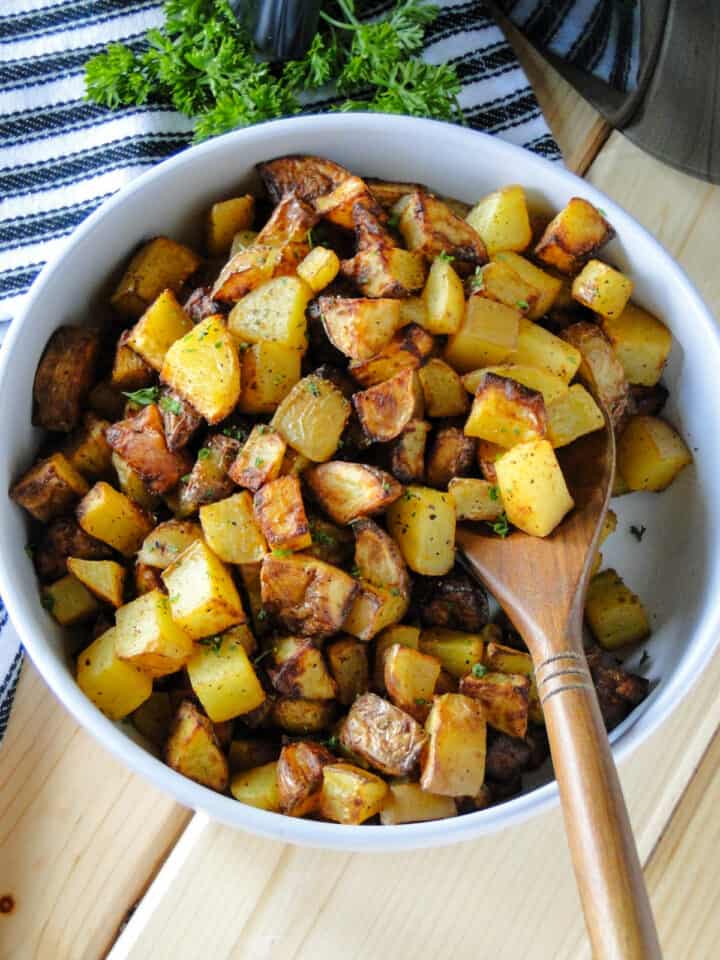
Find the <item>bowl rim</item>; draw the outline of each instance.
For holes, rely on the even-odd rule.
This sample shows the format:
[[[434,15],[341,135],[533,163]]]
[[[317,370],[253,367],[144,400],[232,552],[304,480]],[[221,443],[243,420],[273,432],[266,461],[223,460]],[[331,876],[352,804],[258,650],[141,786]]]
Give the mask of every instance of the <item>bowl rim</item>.
[[[329,849],[371,852],[391,852],[455,843],[508,827],[554,807],[559,799],[555,780],[496,806],[447,820],[389,826],[349,826],[294,818],[253,808],[210,790],[172,770],[107,719],[81,691],[49,644],[36,637],[12,582],[13,546],[0,545],[0,591],[11,621],[23,645],[55,695],[83,727],[132,770],[191,809],[203,811],[217,821],[276,840]],[[303,136],[311,145],[313,129],[328,127],[342,133],[356,131],[372,136],[373,132],[457,141],[458,147],[485,149],[513,169],[513,160],[521,156],[523,165],[537,169],[537,184],[549,168],[567,184],[569,196],[582,196],[606,210],[621,235],[623,223],[640,233],[647,245],[672,272],[672,282],[679,285],[703,325],[702,335],[720,356],[720,333],[710,312],[683,269],[648,230],[610,198],[584,179],[524,148],[484,133],[441,121],[387,114],[352,113],[348,114],[310,114],[270,121],[235,131],[191,147],[140,174],[97,208],[74,232],[60,254],[44,266],[6,336],[0,352],[0,384],[3,380],[16,348],[26,334],[24,329],[48,286],[73,249],[131,196],[177,168],[190,167],[234,141],[241,148],[244,143],[268,139],[271,152],[272,141],[303,128]],[[689,693],[720,642],[720,602],[707,599],[699,613],[693,642],[668,680],[609,735],[618,764],[651,735]]]

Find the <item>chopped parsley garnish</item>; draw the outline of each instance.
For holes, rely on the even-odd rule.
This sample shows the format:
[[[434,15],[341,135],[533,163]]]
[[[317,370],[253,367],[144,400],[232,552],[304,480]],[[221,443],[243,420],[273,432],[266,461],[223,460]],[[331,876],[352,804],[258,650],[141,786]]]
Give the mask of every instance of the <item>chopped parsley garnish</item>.
[[[223,341],[216,341],[214,345],[215,349],[221,349],[223,345]]]
[[[285,558],[290,556],[293,554],[293,550],[288,549],[277,548],[272,551],[273,556],[280,558]]]
[[[320,545],[335,546],[337,542],[336,538],[328,534],[324,531],[317,529],[311,526],[312,538],[314,542]]]
[[[438,259],[444,262],[451,263],[453,262],[455,258],[454,255],[448,253],[448,252],[444,250],[438,255]]]
[[[597,207],[596,206],[597,211],[604,217],[607,217],[607,213],[606,212],[603,208]]]
[[[146,406],[155,403],[158,399],[160,391],[158,386],[153,386],[130,392],[123,392],[124,396],[134,403],[142,406]]]
[[[305,384],[308,390],[314,397],[320,397],[320,391],[319,386],[314,381],[309,381]]]
[[[264,464],[265,462],[263,458],[257,457],[254,462],[254,466],[257,468],[261,468]]]
[[[185,484],[189,482],[191,478],[191,474],[189,473],[181,477],[181,482]]]
[[[422,706],[427,705],[428,701],[424,698],[415,698],[415,701],[414,701],[417,706]]]
[[[268,612],[263,608],[262,608],[258,611],[257,616],[257,620],[261,621],[261,622],[267,619],[268,617]]]
[[[482,664],[478,662],[472,665],[471,671],[473,676],[479,678],[483,677],[487,672],[487,668]]]
[[[356,578],[360,578],[361,577],[361,573],[360,569],[357,565],[353,565],[355,566],[351,567],[350,573],[352,577]]]
[[[306,237],[306,241],[311,249],[314,245],[314,241],[312,228],[307,230]]]
[[[509,534],[510,530],[509,523],[505,511],[503,511],[499,518],[491,524],[492,531],[503,539]]]
[[[198,639],[198,643],[203,646],[210,647],[215,654],[219,654],[222,644],[222,636],[218,635]]]
[[[253,658],[252,662],[256,665],[260,663],[263,659],[272,654],[274,651],[271,647]]]
[[[339,747],[340,743],[339,739],[337,735],[331,735],[324,743],[331,749],[336,749]]]
[[[159,400],[160,410],[180,416],[183,412],[183,408],[181,403],[175,398],[166,395],[162,395]]]
[[[470,288],[474,292],[482,290],[484,286],[484,278],[482,274],[482,268],[478,265],[469,281]]]
[[[199,449],[197,456],[198,460],[204,461],[209,458],[211,454],[211,450],[207,446]]]
[[[497,485],[491,485],[488,490],[488,494],[491,501],[497,501],[499,496],[499,489]]]
[[[635,525],[630,525],[630,533],[635,537],[638,542],[641,542],[646,531],[646,527],[643,525],[639,526]]]
[[[222,429],[223,435],[241,442],[245,442],[248,436],[247,431],[239,427],[233,426],[229,426]]]
[[[392,213],[388,219],[388,225],[392,228],[397,229],[399,225],[400,217],[399,213]]]
[[[529,305],[527,300],[522,299],[517,301],[516,300],[516,305],[519,309],[523,310],[527,310],[529,309]]]
[[[32,560],[34,556],[35,549],[35,545],[31,543],[27,543],[24,548],[26,555]]]

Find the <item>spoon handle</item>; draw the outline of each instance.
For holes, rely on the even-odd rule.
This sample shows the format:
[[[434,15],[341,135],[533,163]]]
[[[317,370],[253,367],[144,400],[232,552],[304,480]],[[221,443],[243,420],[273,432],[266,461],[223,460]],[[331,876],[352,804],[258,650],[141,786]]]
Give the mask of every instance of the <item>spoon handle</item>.
[[[561,644],[557,651],[536,664],[537,687],[543,707],[555,773],[559,789],[573,865],[595,960],[661,960],[662,954],[625,804],[591,678],[581,646]]]

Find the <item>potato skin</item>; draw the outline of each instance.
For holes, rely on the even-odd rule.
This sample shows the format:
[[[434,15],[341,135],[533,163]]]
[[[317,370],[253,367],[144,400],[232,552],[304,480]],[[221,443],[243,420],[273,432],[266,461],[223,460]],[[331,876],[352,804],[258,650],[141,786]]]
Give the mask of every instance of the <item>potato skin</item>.
[[[306,242],[308,233],[320,219],[311,206],[295,194],[287,194],[276,205],[270,217],[255,239],[257,244],[274,244],[281,245]]]
[[[412,419],[393,443],[390,450],[389,461],[390,471],[400,482],[405,484],[423,481],[425,474],[425,450],[431,426],[426,420]]]
[[[232,494],[235,487],[228,473],[240,450],[240,443],[235,439],[216,433],[207,442],[206,447],[210,452],[209,456],[197,459],[192,469],[187,483],[181,492],[181,502],[184,508],[183,514],[194,512],[199,506],[226,498]]]
[[[429,486],[446,489],[451,479],[469,474],[474,464],[476,455],[475,440],[464,435],[462,430],[456,427],[446,427],[437,431],[426,462],[426,479]]]
[[[256,165],[258,172],[272,201],[277,204],[287,193],[294,193],[306,201],[311,201],[318,197],[331,192],[351,175],[347,169],[332,161],[311,155],[289,155]]]
[[[413,605],[417,610],[424,625],[453,629],[474,633],[478,632],[489,622],[489,609],[487,595],[482,585],[460,570],[456,569],[443,577],[417,579],[413,593]]]
[[[55,331],[48,342],[36,372],[33,389],[34,409],[32,421],[34,425],[51,431],[68,432],[76,426],[80,418],[82,403],[93,383],[100,344],[98,331],[90,328],[63,326]]]
[[[382,773],[398,776],[408,776],[416,770],[423,750],[427,742],[427,736],[421,726],[409,715],[374,693],[366,693],[355,700],[341,727],[340,742],[343,747],[364,760]]]
[[[290,816],[300,817],[317,810],[323,782],[323,767],[336,761],[334,755],[324,747],[315,743],[303,741],[289,744],[282,748],[277,766],[277,779],[281,811]]]
[[[12,499],[23,507],[37,520],[46,523],[69,510],[76,501],[88,491],[88,485],[84,478],[75,470],[63,455],[58,453],[35,463],[11,488],[10,495]]]
[[[629,394],[629,388],[623,367],[602,330],[596,323],[582,321],[571,325],[562,332],[562,339],[578,349],[583,357],[579,372],[584,378],[590,381],[597,395],[608,409],[613,424],[617,425],[622,421],[627,409]]]
[[[416,373],[410,369],[404,369],[390,379],[353,395],[353,404],[366,434],[373,442],[388,442],[398,437],[416,413],[421,392]]]
[[[192,460],[187,452],[181,451],[170,452],[166,443],[161,414],[156,404],[150,404],[135,416],[112,425],[106,431],[107,442],[129,465],[142,479],[152,492],[161,494],[169,490],[179,482],[180,478],[189,472],[192,466]]]
[[[168,450],[172,452],[179,450],[186,446],[193,435],[202,423],[202,417],[194,409],[191,404],[175,392],[167,388],[162,388],[159,400],[159,407],[162,415],[163,429]]]
[[[399,498],[403,489],[392,476],[384,471],[366,464],[332,461],[307,469],[303,476],[306,483],[323,509],[335,522],[344,525],[363,516],[380,512]]]
[[[229,775],[227,760],[221,750],[212,724],[208,718],[202,714],[194,704],[186,700],[181,703],[175,718],[165,748],[165,760],[169,766],[193,780],[220,792],[224,791],[228,785]]]
[[[469,268],[486,263],[488,259],[487,252],[480,236],[468,223],[456,216],[448,206],[432,194],[418,191],[401,200],[402,210],[400,215],[399,228],[409,250],[419,250],[430,260],[444,251],[454,256],[457,266]]]
[[[51,581],[59,579],[67,573],[67,558],[72,557],[91,560],[110,559],[113,555],[112,550],[107,545],[85,533],[73,517],[63,517],[55,520],[46,528],[33,556],[36,571],[42,581]]]
[[[341,629],[357,590],[357,583],[342,570],[302,554],[295,554],[289,557],[279,557],[269,554],[264,558],[261,569],[261,581],[262,601],[267,610],[278,618],[288,630],[299,635],[321,637],[331,635]]]

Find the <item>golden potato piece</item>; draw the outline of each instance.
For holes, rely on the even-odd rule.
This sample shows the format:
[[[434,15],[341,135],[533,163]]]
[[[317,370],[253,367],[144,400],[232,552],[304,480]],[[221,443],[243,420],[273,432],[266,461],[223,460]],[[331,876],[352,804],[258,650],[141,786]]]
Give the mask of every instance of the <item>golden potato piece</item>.
[[[357,251],[353,258],[342,261],[341,272],[353,282],[365,297],[406,297],[420,290],[425,282],[426,268],[425,260],[422,254],[401,249],[397,247],[392,237],[385,229],[378,218],[361,203],[353,206],[352,215],[356,233]]]
[[[106,430],[110,427],[110,422],[98,416],[88,409],[83,415],[82,423],[71,433],[61,451],[73,468],[84,476],[94,479],[108,475],[111,471],[111,449],[105,437]]]
[[[373,688],[384,693],[385,688],[384,675],[384,667],[385,657],[389,649],[395,644],[414,649],[419,649],[420,628],[402,624],[396,624],[385,628],[375,639],[375,651],[373,677]]]
[[[382,210],[377,202],[373,197],[363,180],[353,175],[349,175],[329,193],[316,197],[313,202],[314,209],[323,217],[331,222],[347,229],[352,229],[354,225],[354,212],[357,207],[364,208],[377,217],[382,217]]]
[[[460,377],[451,366],[438,358],[431,358],[418,372],[418,377],[422,388],[426,415],[432,417],[449,417],[462,415],[466,412],[468,404],[467,394]]]
[[[434,627],[421,630],[419,637],[419,650],[438,660],[444,670],[454,677],[461,678],[471,672],[474,665],[483,663],[484,648],[487,631],[472,633],[440,627]]]
[[[290,550],[301,550],[310,546],[312,542],[310,528],[303,501],[300,482],[296,476],[282,476],[264,485],[254,496],[254,509],[255,517],[271,549]]]
[[[346,706],[352,704],[356,697],[367,691],[369,683],[369,670],[367,644],[349,637],[345,637],[330,644],[325,648],[329,669],[336,686],[338,702]]]
[[[392,825],[421,822],[443,819],[457,815],[456,803],[453,798],[427,792],[417,783],[399,783],[389,784],[389,794],[380,813],[380,820],[383,825]]]
[[[274,703],[272,711],[272,721],[290,736],[301,736],[313,733],[319,733],[328,729],[333,721],[335,710],[333,701],[316,701],[283,697],[279,699]]]
[[[177,295],[185,282],[200,266],[201,260],[190,248],[166,237],[161,236],[149,241],[133,257],[111,299],[112,306],[125,317],[139,318],[164,289],[169,289]]]
[[[30,513],[36,519],[45,523],[66,512],[77,500],[88,492],[88,485],[85,479],[71,464],[63,454],[57,452],[46,459],[37,461],[14,485],[10,491],[11,498]]]
[[[577,383],[570,386],[566,394],[547,404],[547,437],[554,448],[565,446],[579,437],[604,427],[605,421],[602,412],[592,396],[582,385]]]
[[[68,574],[50,585],[43,588],[41,595],[41,603],[61,626],[71,626],[91,618],[98,610],[99,606],[94,594],[89,591],[74,575]]]
[[[530,389],[541,393],[546,405],[568,394],[568,385],[565,380],[547,370],[523,364],[510,363],[482,368],[467,374],[462,378],[463,385],[468,392],[474,395],[485,374],[489,373],[512,380]]]
[[[109,426],[106,432],[107,443],[140,479],[151,493],[165,493],[177,485],[181,477],[187,474],[192,466],[192,459],[185,450],[170,451],[166,442],[162,418],[158,407],[154,403],[143,407],[138,414]]]
[[[572,295],[574,299],[603,317],[609,319],[619,317],[627,304],[633,289],[633,283],[628,277],[601,261],[592,259],[583,268],[580,274],[573,280]]]
[[[422,763],[421,787],[428,792],[451,797],[476,795],[484,782],[486,747],[486,722],[482,706],[463,694],[449,693],[435,698],[426,726],[429,737],[429,746]]]
[[[409,250],[419,251],[429,259],[433,259],[442,253],[451,254],[458,264],[472,267],[487,262],[487,252],[480,236],[474,228],[452,212],[447,204],[428,193],[417,191],[401,199],[395,209],[400,215],[398,227]]]
[[[251,246],[239,249],[224,266],[211,291],[211,298],[218,302],[235,303],[257,288],[278,277],[293,276],[299,264],[309,252],[309,246],[306,242],[281,245],[269,243],[264,244],[256,242]]]
[[[532,236],[524,188],[518,184],[504,187],[485,196],[476,204],[465,219],[479,234],[489,255],[505,250],[516,251],[523,251],[531,244]]]
[[[461,325],[465,314],[465,299],[462,281],[452,266],[450,257],[442,255],[435,258],[430,269],[422,295],[425,308],[425,313],[422,319],[417,322],[432,334],[455,334]]]
[[[530,535],[543,537],[550,534],[574,505],[551,444],[546,440],[537,440],[515,445],[495,463],[499,491],[509,522]]]
[[[441,669],[441,664],[436,658],[396,643],[387,650],[384,659],[384,685],[390,699],[394,704],[421,722],[425,720],[430,710],[436,685]]]
[[[318,810],[323,782],[323,768],[336,762],[335,757],[324,747],[319,744],[301,741],[284,746],[277,763],[277,777],[280,808],[282,812],[290,816],[301,817]]]
[[[387,627],[400,621],[407,611],[410,598],[396,587],[388,588],[376,586],[368,581],[359,579],[359,588],[342,627],[348,633],[366,642]]]
[[[672,335],[668,328],[654,315],[632,303],[628,303],[620,315],[611,318],[603,317],[602,329],[621,363],[629,383],[652,387],[658,383],[672,347]]]
[[[133,556],[139,549],[143,541],[152,529],[153,524],[148,514],[124,495],[105,482],[99,480],[77,506],[76,511],[78,522],[82,529],[91,536],[109,545],[127,557]]]
[[[512,363],[538,367],[551,373],[569,383],[577,372],[582,360],[582,355],[577,347],[551,333],[539,325],[520,317],[516,348]]]
[[[248,194],[238,197],[232,198],[213,204],[208,213],[207,226],[207,243],[208,253],[214,257],[227,253],[231,246],[234,236],[240,231],[253,227],[255,201],[252,195]]]
[[[319,804],[320,815],[328,820],[345,824],[359,824],[380,812],[388,794],[388,786],[381,778],[348,763],[335,763],[323,767],[323,781]]]
[[[651,633],[648,615],[641,601],[624,583],[614,569],[608,569],[594,576],[589,585],[585,608],[586,619],[595,638],[600,646],[607,650],[612,650],[645,640]]]
[[[228,317],[228,329],[239,342],[250,343],[272,342],[302,352],[307,348],[307,325],[305,315],[306,308],[314,292],[299,276],[280,276],[259,286],[240,300],[233,308]]]
[[[203,535],[209,547],[225,563],[242,564],[260,561],[267,552],[268,545],[254,513],[252,496],[245,490],[224,499],[201,507],[199,512]]]
[[[164,359],[169,349],[175,342],[193,329],[193,323],[178,302],[173,291],[168,289],[159,294],[130,331],[126,344],[139,355],[147,364],[158,372],[162,370]]]
[[[115,628],[110,628],[98,637],[78,655],[76,678],[79,687],[94,704],[112,720],[120,720],[135,710],[152,695],[152,678],[134,666],[119,659],[115,652]]]
[[[530,682],[527,676],[519,674],[509,674],[494,672],[488,672],[481,676],[467,675],[460,681],[460,692],[468,697],[479,700],[482,705],[482,711],[489,725],[511,736],[522,738],[526,735],[527,729]]]
[[[434,338],[417,324],[411,324],[400,329],[380,352],[367,361],[352,361],[347,368],[355,380],[365,387],[370,387],[388,380],[407,368],[418,369],[434,350]]]
[[[302,476],[323,510],[338,524],[345,525],[361,517],[381,512],[401,496],[402,488],[391,475],[370,465],[343,461],[333,461],[308,468]]]
[[[448,338],[444,358],[453,368],[462,373],[466,373],[481,367],[513,360],[516,355],[519,335],[520,311],[474,293],[467,302],[464,318],[458,330]]]
[[[244,770],[234,775],[230,784],[230,791],[235,799],[248,805],[271,812],[280,813],[280,800],[277,777],[277,762],[273,761],[250,769]]]
[[[279,405],[270,423],[290,446],[313,462],[321,463],[330,459],[336,451],[351,410],[350,404],[335,385],[322,377],[312,374],[299,381]]]
[[[167,764],[178,772],[203,785],[220,792],[227,788],[229,776],[227,760],[220,747],[211,722],[190,701],[182,701],[176,715],[165,748],[165,759]]]
[[[194,651],[191,637],[172,620],[168,598],[159,590],[153,590],[120,607],[116,614],[116,633],[115,646],[118,657],[132,663],[152,676],[159,677],[176,672],[186,664]]]
[[[426,487],[411,485],[406,488],[403,496],[390,506],[387,512],[388,529],[397,542],[408,566],[417,573],[428,576],[440,576],[452,570],[455,557],[455,530],[456,520],[454,507],[448,494]]]
[[[299,350],[269,341],[249,345],[241,353],[241,375],[242,391],[237,408],[244,413],[273,413],[292,388],[300,379],[302,354]]]
[[[230,630],[221,635],[207,638],[195,645],[195,651],[186,666],[189,682],[208,716],[215,723],[221,723],[254,710],[265,701],[266,695],[260,682],[243,643]]]
[[[427,743],[427,736],[421,726],[409,715],[374,693],[366,693],[356,699],[340,727],[340,742],[343,747],[367,762],[382,773],[397,776],[411,775],[417,768],[421,754]]]
[[[400,308],[398,300],[386,298],[346,298],[324,296],[318,299],[324,328],[328,337],[335,347],[353,360],[365,361],[373,357],[386,346],[400,325]]]
[[[401,553],[395,541],[371,519],[365,518],[354,522],[352,527],[355,538],[355,546],[354,561],[360,577],[377,586],[399,591],[401,594],[409,596],[410,588],[410,581],[407,569]]]
[[[622,419],[627,408],[629,393],[629,389],[622,364],[599,326],[590,322],[583,321],[571,325],[563,331],[562,338],[575,347],[581,354],[582,360],[578,373],[589,385],[594,393],[607,408],[613,424],[618,424]]]
[[[195,640],[220,633],[229,627],[246,622],[247,618],[239,595],[229,570],[203,541],[196,541],[188,547],[178,559],[163,571],[162,580],[168,592],[172,619]]]
[[[511,674],[517,674],[532,677],[534,668],[530,654],[502,644],[497,642],[489,642],[485,651],[484,664],[490,671]]]
[[[299,277],[305,281],[314,293],[320,292],[334,280],[340,269],[340,261],[336,253],[332,250],[323,246],[314,246],[298,266],[297,271]]]
[[[453,478],[448,485],[448,492],[453,501],[458,521],[468,521],[477,522],[488,521],[492,522],[499,518],[504,509],[497,486],[484,479],[474,478]]]
[[[480,438],[505,447],[545,437],[547,428],[547,420],[544,401],[541,393],[530,389],[509,378],[498,376],[493,373],[485,373],[477,387],[471,412],[464,429],[466,435]]]
[[[671,484],[682,469],[692,462],[692,455],[680,435],[665,420],[649,416],[637,416],[630,419],[619,438],[617,449],[617,463],[618,469],[629,490],[661,491]]]
[[[337,694],[335,684],[326,667],[322,653],[311,640],[288,637],[277,642],[274,648],[275,665],[268,668],[268,673],[275,689],[281,694],[301,699],[316,700],[333,700]]]
[[[387,442],[396,438],[413,418],[422,417],[422,389],[415,371],[406,368],[388,380],[353,395],[353,403],[365,433],[374,442]]]
[[[575,196],[568,203],[565,208],[556,215],[546,228],[534,251],[536,258],[564,273],[575,273],[602,246],[614,235],[613,229],[596,207],[588,201]]]
[[[47,344],[36,371],[33,388],[33,425],[52,431],[68,432],[76,426],[80,418],[82,405],[93,383],[100,342],[98,330],[80,327],[62,326],[55,330]]]
[[[529,306],[526,312],[528,319],[535,321],[547,314],[554,304],[562,286],[562,280],[547,273],[525,258],[512,251],[502,251],[492,255],[491,260],[496,263],[501,264],[509,268],[526,284],[531,287],[537,297],[533,300],[526,296],[520,298],[527,300]]]
[[[67,561],[68,572],[78,580],[92,593],[101,600],[118,608],[122,603],[125,578],[126,572],[124,567],[114,561],[108,560],[91,560],[69,557]]]
[[[261,571],[262,604],[281,621],[289,631],[304,636],[329,636],[341,629],[346,618],[357,589],[357,583],[347,574],[338,568],[306,555],[279,556],[271,554],[264,558]]]
[[[228,470],[230,479],[240,486],[246,487],[254,492],[260,489],[263,484],[270,482],[279,476],[286,450],[286,444],[279,432],[264,424],[256,424],[243,447]]]
[[[196,522],[177,520],[169,520],[158,525],[145,538],[138,554],[138,561],[153,567],[163,569],[168,566],[189,546],[194,542],[202,538],[203,534],[201,526]]]

